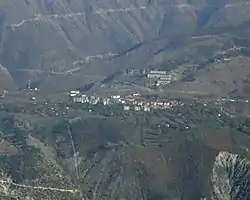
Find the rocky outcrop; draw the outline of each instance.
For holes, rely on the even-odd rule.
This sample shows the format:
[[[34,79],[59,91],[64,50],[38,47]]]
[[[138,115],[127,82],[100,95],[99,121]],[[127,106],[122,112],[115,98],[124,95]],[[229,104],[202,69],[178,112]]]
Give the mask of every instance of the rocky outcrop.
[[[250,200],[250,162],[244,158],[238,155],[227,152],[220,152],[216,158],[214,165],[212,177],[213,192],[212,199],[217,200]]]

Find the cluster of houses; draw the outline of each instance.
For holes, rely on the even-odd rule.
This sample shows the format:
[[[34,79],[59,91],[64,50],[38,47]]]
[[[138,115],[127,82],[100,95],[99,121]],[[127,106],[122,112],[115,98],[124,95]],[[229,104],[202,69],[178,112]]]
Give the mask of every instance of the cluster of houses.
[[[154,81],[153,85],[157,86],[166,85],[170,84],[173,78],[172,74],[170,74],[166,71],[154,70],[136,69],[127,69],[126,71],[126,75],[133,76],[147,77],[150,81],[152,80]]]
[[[71,91],[70,94],[70,98],[71,97],[73,102],[78,103],[86,103],[94,105],[99,104],[103,104],[104,106],[109,105],[119,104],[124,106],[123,107],[124,111],[141,111],[148,112],[152,110],[153,109],[160,109],[164,110],[165,109],[169,109],[180,104],[181,103],[175,100],[157,101],[151,101],[141,98],[140,94],[136,93],[126,96],[123,97],[119,95],[115,95],[107,97],[101,97],[93,95],[92,96],[88,96],[84,94],[83,94],[79,91]]]

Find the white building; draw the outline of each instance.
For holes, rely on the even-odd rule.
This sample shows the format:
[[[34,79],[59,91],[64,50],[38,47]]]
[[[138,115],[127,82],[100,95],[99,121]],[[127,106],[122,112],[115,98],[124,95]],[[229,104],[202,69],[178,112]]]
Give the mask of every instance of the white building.
[[[146,112],[150,112],[150,107],[146,106],[144,106],[143,110]]]
[[[171,75],[161,74],[156,74],[152,73],[154,74],[150,73],[146,76],[149,78],[157,79],[164,78],[162,79],[167,78]]]
[[[130,106],[124,106],[124,110],[127,111],[131,110],[130,109]]]
[[[88,103],[89,101],[88,97],[85,95],[80,95],[82,96],[78,95],[79,96],[75,95],[77,96],[73,96],[73,101],[79,103]]]
[[[156,81],[156,86],[165,85],[167,85],[171,83],[171,77],[168,79],[160,79]]]
[[[70,97],[74,97],[78,95],[74,93],[70,93]]]
[[[140,96],[140,93],[133,93],[132,96],[136,97]]]
[[[164,75],[168,73],[165,71],[156,70],[152,70],[151,69],[150,74],[161,74]]]
[[[90,104],[94,104],[95,105],[99,103],[100,102],[100,98],[99,97],[91,96],[89,102]]]
[[[134,111],[141,111],[141,107],[137,106],[135,106],[134,109]]]
[[[109,105],[110,103],[110,99],[109,98],[105,98],[104,100],[103,98],[103,105]]]
[[[80,91],[70,91],[70,92],[69,96],[72,97],[77,97],[75,96],[80,95]]]
[[[114,99],[120,99],[122,97],[119,95],[115,95],[110,98]]]
[[[137,105],[142,106],[144,103],[145,102],[138,102]]]
[[[76,91],[72,90],[74,91],[70,91],[71,94],[80,94],[80,91]]]

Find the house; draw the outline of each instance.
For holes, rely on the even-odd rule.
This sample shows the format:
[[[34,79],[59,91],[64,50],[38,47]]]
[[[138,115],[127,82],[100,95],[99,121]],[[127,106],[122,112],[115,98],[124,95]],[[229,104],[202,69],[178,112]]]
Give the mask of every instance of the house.
[[[70,97],[76,97],[74,96],[80,95],[80,91],[70,91],[70,95],[69,93]]]
[[[134,109],[134,111],[141,111],[141,107],[137,106],[135,106]]]
[[[141,106],[145,103],[143,102],[138,102],[137,106],[138,105]]]
[[[149,112],[150,111],[150,107],[146,106],[145,105],[143,109],[145,112]]]
[[[155,79],[164,78],[168,76],[166,71],[152,70],[147,74],[148,79],[149,78],[154,78]]]
[[[121,98],[121,96],[119,95],[115,95],[110,98],[115,99],[116,99],[116,100]]]
[[[124,110],[127,111],[131,110],[130,109],[130,106],[124,106]]]
[[[164,78],[168,78],[169,76],[170,75],[162,74],[156,74],[152,73],[154,74],[149,73],[148,75],[147,73],[147,78],[157,79]]]
[[[163,106],[164,104],[164,102],[158,102],[157,105],[159,106]]]
[[[78,94],[72,93],[70,93],[70,97],[76,97],[77,95]]]
[[[91,103],[89,104],[94,104],[95,105],[99,103],[100,102],[100,98],[99,97],[91,96],[89,102]]]
[[[82,103],[88,103],[89,102],[89,98],[85,95],[77,95],[73,96],[73,102]]]
[[[105,98],[104,100],[103,98],[103,105],[109,105],[110,103],[110,99],[109,98]]]
[[[160,79],[156,81],[156,86],[165,85],[167,85],[171,83],[171,79]]]
[[[133,93],[132,96],[137,97],[141,96],[140,95],[140,93]]]
[[[80,91],[76,91],[72,90],[74,91],[70,91],[71,94],[80,94]]]
[[[135,100],[134,102],[133,100],[133,104],[136,105],[138,104],[138,101]]]

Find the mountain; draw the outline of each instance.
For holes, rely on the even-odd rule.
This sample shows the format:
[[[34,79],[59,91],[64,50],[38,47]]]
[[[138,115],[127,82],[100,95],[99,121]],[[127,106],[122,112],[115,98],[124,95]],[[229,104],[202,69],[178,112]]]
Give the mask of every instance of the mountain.
[[[19,87],[24,87],[29,80],[43,89],[66,90],[94,82],[102,81],[106,77],[126,68],[148,68],[153,65],[168,69],[186,64],[191,64],[210,59],[218,51],[222,51],[239,41],[246,39],[249,32],[249,2],[245,0],[225,0],[221,1],[209,0],[143,0],[129,1],[108,0],[101,2],[97,0],[66,0],[62,1],[56,0],[22,0],[17,2],[13,0],[1,0],[0,5],[0,37],[1,51],[0,62],[9,72]],[[193,49],[187,55],[185,51],[189,49]],[[174,62],[173,67],[170,61]]]
[[[0,99],[0,198],[4,200],[23,199],[32,200],[173,200],[249,200],[250,150],[249,108],[248,101],[250,94],[249,82],[250,74],[250,5],[249,0],[50,0],[0,0],[0,91],[5,90]],[[87,104],[78,104],[68,100],[65,94],[69,89],[79,89],[99,96],[120,92],[138,92],[146,94],[145,98],[153,104],[161,104],[160,99],[166,103],[168,109],[153,109],[149,112],[124,111],[123,106],[114,104],[108,106]],[[178,78],[167,86],[156,89],[147,87],[145,77],[126,77],[123,71],[133,69],[156,69],[165,70]],[[5,92],[24,88],[29,81],[35,90],[17,93]],[[185,94],[196,98],[177,98]],[[199,98],[202,94],[209,98]]]

